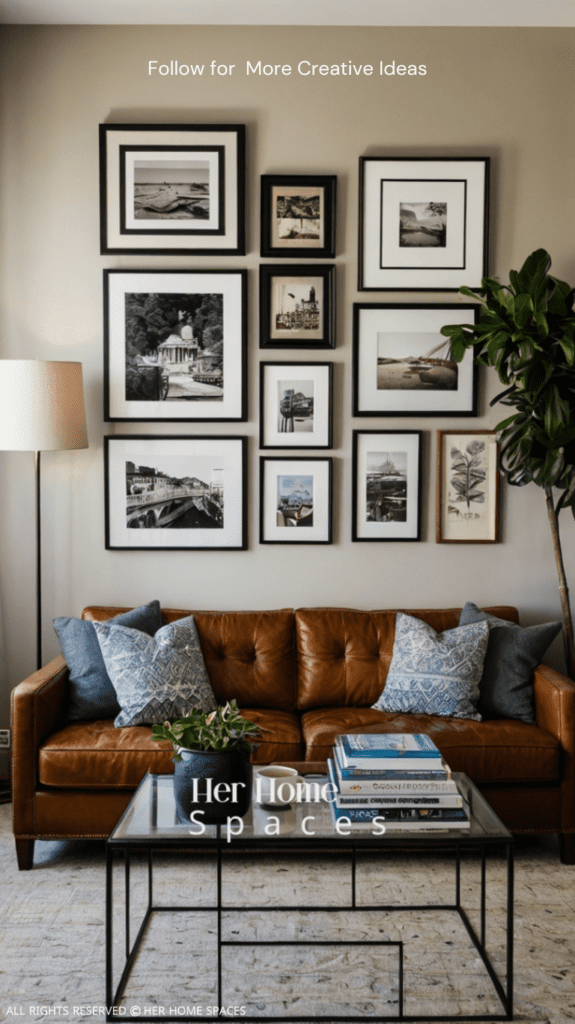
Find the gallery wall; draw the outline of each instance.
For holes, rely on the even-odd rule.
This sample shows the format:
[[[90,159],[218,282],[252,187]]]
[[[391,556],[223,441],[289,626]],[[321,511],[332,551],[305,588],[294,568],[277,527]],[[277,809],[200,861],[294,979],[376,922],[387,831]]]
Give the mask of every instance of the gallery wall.
[[[573,235],[575,139],[568,127],[574,96],[573,73],[574,29],[462,29],[162,27],[7,27],[1,36],[1,298],[0,341],[2,357],[80,360],[84,368],[90,448],[84,451],[45,454],[42,463],[44,646],[46,658],[59,652],[50,624],[55,615],[77,615],[88,602],[131,606],[156,598],[169,607],[227,609],[341,605],[363,608],[459,606],[467,601],[516,604],[525,624],[560,616],[555,569],[542,492],[533,485],[522,491],[503,487],[500,545],[436,545],[435,541],[436,430],[493,427],[503,414],[488,405],[500,386],[491,372],[480,372],[478,418],[352,418],[351,333],[353,301],[467,301],[452,294],[358,293],[357,288],[358,159],[362,155],[491,157],[490,270],[503,276],[537,247],[550,250],[555,275],[575,282]],[[104,424],[103,419],[102,269],[107,268],[198,268],[248,268],[248,422],[228,424]],[[243,257],[102,257],[99,249],[98,123],[241,123],[247,125],[247,255]],[[176,432],[246,435],[249,439],[249,516],[247,552],[118,552],[104,548],[103,435]],[[258,542],[258,362],[273,359],[332,360],[335,366],[333,452],[334,462],[334,543],[330,546],[261,546]],[[333,352],[262,352],[258,345],[259,175],[279,173],[338,175],[337,252],[337,345]],[[351,541],[351,429],[423,429],[422,542],[358,544]],[[0,581],[4,666],[0,699],[0,726],[7,724],[8,691],[35,665],[33,471],[31,453],[1,453]],[[369,63],[426,65],[426,76],[246,76],[246,61],[275,65]],[[202,78],[148,75],[148,61],[206,64]],[[567,512],[562,524],[567,573],[575,579],[575,525]],[[211,61],[236,67],[231,77],[208,74]],[[551,656],[561,666],[560,643]]]

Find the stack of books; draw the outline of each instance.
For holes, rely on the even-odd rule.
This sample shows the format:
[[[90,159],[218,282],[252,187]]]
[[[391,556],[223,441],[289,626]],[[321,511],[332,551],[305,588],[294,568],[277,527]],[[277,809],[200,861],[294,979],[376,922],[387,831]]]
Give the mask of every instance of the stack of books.
[[[426,734],[377,734],[349,734],[336,737],[332,758],[328,760],[329,779],[336,793],[330,805],[334,824],[346,817],[345,829],[378,831],[376,817],[386,830],[469,829],[469,809],[438,749]]]

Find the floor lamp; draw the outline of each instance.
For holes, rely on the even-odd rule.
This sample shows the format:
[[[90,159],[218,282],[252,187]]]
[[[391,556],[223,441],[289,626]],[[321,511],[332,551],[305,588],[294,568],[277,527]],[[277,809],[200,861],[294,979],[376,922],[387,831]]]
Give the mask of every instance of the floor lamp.
[[[34,451],[36,499],[36,577],[37,599],[37,668],[42,667],[41,545],[40,484],[40,451],[88,448],[83,391],[81,363],[74,362],[0,359],[0,450],[19,451]]]

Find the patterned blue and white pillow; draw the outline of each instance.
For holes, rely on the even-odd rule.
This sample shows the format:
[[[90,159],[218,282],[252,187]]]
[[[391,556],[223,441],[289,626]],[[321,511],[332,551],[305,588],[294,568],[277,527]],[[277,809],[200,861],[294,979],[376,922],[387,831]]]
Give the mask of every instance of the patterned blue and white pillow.
[[[374,708],[390,712],[408,712],[469,719],[480,721],[482,716],[475,709],[479,696],[479,687],[489,636],[488,622],[480,622],[438,633],[425,622],[409,615],[397,613],[393,654],[385,687]]]
[[[158,724],[187,716],[192,710],[213,711],[217,705],[208,677],[193,616],[190,615],[160,628],[152,638],[137,630],[108,623],[93,623],[107,671],[114,687],[121,710],[114,722],[117,727],[150,724]]]

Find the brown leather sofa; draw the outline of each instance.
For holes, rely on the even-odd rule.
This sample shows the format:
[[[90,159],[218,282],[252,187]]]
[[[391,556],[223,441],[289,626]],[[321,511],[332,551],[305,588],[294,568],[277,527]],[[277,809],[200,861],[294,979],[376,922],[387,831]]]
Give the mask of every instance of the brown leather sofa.
[[[245,714],[268,730],[254,757],[257,762],[324,761],[330,755],[334,736],[345,731],[428,732],[453,770],[465,772],[476,783],[507,826],[515,833],[559,833],[562,861],[575,863],[575,684],[549,667],[540,666],[535,673],[536,726],[505,719],[476,721],[431,716],[384,713],[371,708],[383,689],[392,654],[396,611],[303,608],[294,610],[251,612],[194,612],[206,665],[218,703],[234,697]],[[170,752],[152,742],[150,727],[115,728],[111,719],[67,724],[67,667],[60,656],[16,687],[12,695],[14,829],[19,868],[28,870],[33,864],[34,839],[103,838],[109,835],[146,771],[168,773],[173,770]],[[440,631],[457,626],[461,609],[409,611]],[[127,609],[91,606],[83,611],[83,618],[101,622]],[[509,606],[486,609],[497,616],[518,622],[517,610]],[[163,610],[165,623],[191,613],[187,611]]]

